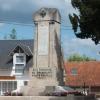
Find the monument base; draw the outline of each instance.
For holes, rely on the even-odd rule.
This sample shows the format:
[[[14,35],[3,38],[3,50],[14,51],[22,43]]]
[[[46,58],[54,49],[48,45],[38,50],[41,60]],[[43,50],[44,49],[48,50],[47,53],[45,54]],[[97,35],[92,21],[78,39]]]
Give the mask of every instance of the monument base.
[[[32,71],[30,82],[29,80],[28,85],[22,88],[22,93],[26,96],[44,96],[49,93],[52,93],[54,91],[54,87],[57,86],[62,85],[64,84],[59,84],[59,81],[58,80],[63,79],[61,77],[63,76],[60,75],[62,73],[61,70],[56,69],[58,68],[52,68],[54,67],[50,68],[34,68],[30,70]],[[58,72],[59,74],[57,74]],[[59,79],[58,78],[59,75]],[[63,82],[62,80],[61,82]]]
[[[49,92],[53,92],[54,91],[53,87],[56,86],[60,85],[59,84],[58,80],[56,76],[57,76],[57,72],[58,72],[56,68],[51,68],[47,67],[49,68],[35,68],[31,69],[32,71],[31,78],[29,82],[28,81],[28,85],[22,88],[22,91],[25,96],[44,96]]]
[[[29,81],[29,82],[28,86],[26,86],[22,87],[22,93],[26,96],[45,96],[45,95],[54,91],[54,87],[58,85],[57,81],[56,81],[53,79],[47,78],[49,79],[40,79],[34,78],[33,80]]]
[[[24,87],[23,95],[26,96],[47,96],[52,93],[53,93],[54,89],[55,86],[48,86],[46,87]]]

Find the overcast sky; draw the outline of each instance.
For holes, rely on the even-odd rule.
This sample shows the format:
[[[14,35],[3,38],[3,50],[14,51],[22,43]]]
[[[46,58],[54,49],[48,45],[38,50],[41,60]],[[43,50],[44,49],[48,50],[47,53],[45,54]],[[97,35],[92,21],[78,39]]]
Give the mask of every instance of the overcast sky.
[[[71,5],[70,0],[0,0],[0,34],[0,39],[3,39],[4,36],[10,33],[10,32],[12,28],[16,28],[17,33],[18,37],[18,39],[33,39],[34,27],[34,26],[32,18],[34,12],[41,8],[41,7],[58,8],[61,14],[62,19],[61,20],[62,24],[61,25],[61,31],[62,45],[64,52],[65,58],[69,56],[71,54],[75,53],[84,54],[91,57],[96,58],[100,60],[100,55],[98,53],[100,49],[100,45],[97,45],[97,46],[90,40],[92,39],[83,40],[76,38],[72,29],[71,26],[68,16],[69,12],[70,13],[72,14],[73,12],[78,13]],[[15,25],[15,23],[21,23],[23,24],[21,25]],[[28,24],[30,26],[27,26],[26,24]],[[32,24],[33,26],[31,26],[29,24]]]
[[[32,16],[34,12],[42,7],[58,8],[61,12],[64,11],[64,13],[66,13],[66,11],[64,10],[66,6],[65,7],[65,3],[64,0],[0,0],[0,19],[3,20],[13,21],[27,23],[32,23]],[[63,13],[63,17],[64,17],[66,17],[66,14],[64,15]]]

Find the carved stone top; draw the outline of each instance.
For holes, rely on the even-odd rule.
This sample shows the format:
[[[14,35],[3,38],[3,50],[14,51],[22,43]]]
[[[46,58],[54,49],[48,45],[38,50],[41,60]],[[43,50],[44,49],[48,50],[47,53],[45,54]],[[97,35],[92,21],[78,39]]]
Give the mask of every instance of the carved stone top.
[[[60,23],[61,21],[61,17],[59,12],[58,9],[54,8],[41,8],[41,9],[37,11],[37,12],[33,14],[33,20],[36,22],[41,21],[45,21],[43,20],[47,21],[45,20],[50,21],[55,21]]]
[[[42,16],[42,17],[46,16],[46,11],[43,7],[40,12],[40,16]]]

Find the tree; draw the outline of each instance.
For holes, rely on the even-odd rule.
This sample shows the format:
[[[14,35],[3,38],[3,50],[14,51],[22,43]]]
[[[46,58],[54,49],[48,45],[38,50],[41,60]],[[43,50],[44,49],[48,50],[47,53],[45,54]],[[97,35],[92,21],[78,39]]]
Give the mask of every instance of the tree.
[[[5,35],[4,37],[5,41],[7,39],[7,35]]]
[[[17,39],[17,33],[15,28],[14,27],[11,31],[11,33],[7,35],[6,33],[3,38],[6,40],[11,39]]]
[[[76,36],[77,37],[83,39],[90,38],[96,43],[94,44],[98,44],[100,41],[100,13],[99,15],[100,11],[100,0],[71,0],[72,6],[76,9],[78,9],[79,13],[79,15],[74,13],[72,14],[74,15],[69,14],[69,18],[71,22],[74,32]],[[79,28],[80,30],[77,29]]]
[[[17,33],[15,28],[13,28],[11,32],[11,34],[9,34],[9,38],[12,39],[17,39]]]
[[[97,60],[92,58],[85,56],[87,55],[82,55],[82,56],[78,54],[73,54],[72,56],[71,54],[67,60],[70,62],[73,61],[95,61]]]

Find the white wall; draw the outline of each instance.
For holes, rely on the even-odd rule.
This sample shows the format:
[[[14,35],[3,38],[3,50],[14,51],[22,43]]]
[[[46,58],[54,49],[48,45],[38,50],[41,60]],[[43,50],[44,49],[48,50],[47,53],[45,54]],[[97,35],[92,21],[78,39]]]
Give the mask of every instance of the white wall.
[[[16,81],[17,81],[17,89],[20,89],[23,85],[24,87],[24,81],[29,81],[30,80],[29,73],[29,68],[24,68],[24,72],[23,75],[19,75],[19,76],[15,74],[15,68],[16,66],[14,65],[19,64],[24,64],[25,67],[26,65],[26,55],[22,53],[15,53],[13,57],[13,66],[12,66],[8,68],[0,68],[0,76],[15,76],[15,80],[11,80],[11,81]],[[16,56],[19,56],[22,55],[24,56],[24,62],[20,63],[17,63],[16,60]],[[0,81],[5,81],[5,80],[1,80]],[[7,81],[10,81],[10,80],[6,80]]]
[[[5,68],[7,69],[1,68],[0,69],[0,76],[10,76],[11,74],[12,69],[11,68],[9,69]]]

